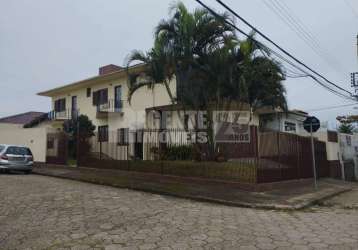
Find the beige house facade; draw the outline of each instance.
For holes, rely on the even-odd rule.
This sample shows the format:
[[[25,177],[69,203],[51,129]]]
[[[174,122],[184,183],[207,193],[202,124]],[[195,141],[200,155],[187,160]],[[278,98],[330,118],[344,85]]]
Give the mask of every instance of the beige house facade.
[[[103,68],[100,68],[100,75],[92,78],[87,79],[39,93],[40,96],[50,97],[52,101],[53,126],[56,127],[62,125],[62,121],[69,119],[74,115],[87,115],[96,127],[108,126],[108,131],[115,131],[121,128],[144,128],[145,120],[145,109],[152,106],[171,104],[170,99],[164,86],[157,85],[152,89],[144,87],[135,92],[130,103],[128,101],[128,74],[127,69],[118,67],[113,70],[103,72]],[[144,66],[138,65],[129,69],[131,74],[138,72],[139,78]],[[170,86],[174,94],[176,87],[174,81]],[[137,79],[138,83],[141,80]],[[107,67],[114,65],[108,65]]]
[[[172,104],[165,86],[157,85],[152,89],[145,87],[138,89],[133,95],[129,104],[128,97],[129,88],[128,87],[129,75],[136,76],[134,80],[134,84],[140,84],[145,79],[144,70],[145,65],[138,65],[128,68],[124,68],[114,65],[107,65],[99,69],[99,75],[97,76],[59,87],[37,94],[43,96],[50,97],[52,107],[49,115],[53,129],[62,129],[64,121],[72,118],[78,115],[86,115],[96,127],[96,132],[100,134],[105,134],[107,137],[102,150],[106,150],[106,144],[116,144],[121,130],[136,130],[145,128],[146,114],[146,109],[151,107]],[[174,81],[170,83],[171,92],[175,95],[176,91],[176,83]],[[107,154],[112,157],[118,153],[108,149]],[[99,150],[94,141],[92,150],[97,151]],[[92,139],[98,141],[98,137]],[[128,153],[124,155],[127,158]]]

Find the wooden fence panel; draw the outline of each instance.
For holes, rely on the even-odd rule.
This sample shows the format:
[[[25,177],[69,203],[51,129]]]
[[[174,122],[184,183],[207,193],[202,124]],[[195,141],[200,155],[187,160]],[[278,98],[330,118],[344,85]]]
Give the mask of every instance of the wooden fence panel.
[[[264,183],[296,179],[313,178],[313,167],[311,141],[309,137],[304,137],[293,134],[273,132],[269,132],[260,134],[259,145],[259,154],[258,183]],[[315,140],[315,153],[316,161],[317,177],[329,177],[329,168],[326,151],[326,143]]]

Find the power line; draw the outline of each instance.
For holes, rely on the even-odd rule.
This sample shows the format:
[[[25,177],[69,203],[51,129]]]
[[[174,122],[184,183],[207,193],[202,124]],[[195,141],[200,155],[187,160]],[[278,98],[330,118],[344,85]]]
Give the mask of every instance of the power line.
[[[351,94],[352,93],[329,80],[326,77],[319,73],[315,70],[308,66],[304,63],[295,57],[290,53],[275,42],[251,24],[245,19],[238,14],[227,5],[223,2],[220,0],[216,0],[216,1],[235,16],[243,22],[261,36],[272,44],[282,52],[288,56],[296,62],[313,73],[321,78],[328,83],[341,90],[351,95]],[[202,1],[200,0],[195,0],[202,5],[203,5]]]
[[[272,53],[277,57],[284,61],[291,66],[297,69],[303,73],[304,73],[306,77],[310,77],[311,78],[328,91],[342,98],[352,100],[350,101],[356,100],[350,96],[348,96],[335,90],[323,83],[318,79],[314,76],[303,69],[296,65],[292,62],[275,51],[270,49],[271,53]],[[259,45],[263,46],[262,44]]]
[[[310,77],[320,85],[332,93],[342,98],[348,99],[350,100],[354,100],[356,99],[352,98],[351,93],[346,90],[343,89],[346,92],[350,94],[348,96],[333,89],[326,84],[321,82],[321,81],[311,74],[304,70],[275,51],[269,48],[261,43],[245,32],[230,22],[224,19],[223,21],[227,24],[229,25],[242,34],[249,38],[261,47],[265,47],[273,54],[293,67],[304,73],[307,77]],[[222,19],[222,17],[212,9],[201,1],[202,0],[194,0],[197,2],[215,16],[220,19]],[[341,89],[340,87],[338,85],[338,89]]]
[[[283,2],[276,0],[268,0],[271,4],[271,5],[265,0],[263,0],[264,4],[273,12],[302,40],[324,61],[333,69],[337,71],[337,68],[341,68],[340,64],[330,57],[327,52],[323,49],[315,35],[311,33],[302,21],[295,15],[294,15],[292,10]]]
[[[327,107],[319,108],[306,111],[308,112],[312,112],[323,111],[327,110],[336,109],[340,108],[354,106],[358,104],[356,103],[350,103],[352,104],[339,105]]]
[[[350,8],[354,16],[358,19],[358,11],[356,11],[354,7],[348,0],[344,0],[344,1],[349,8],[349,10]]]

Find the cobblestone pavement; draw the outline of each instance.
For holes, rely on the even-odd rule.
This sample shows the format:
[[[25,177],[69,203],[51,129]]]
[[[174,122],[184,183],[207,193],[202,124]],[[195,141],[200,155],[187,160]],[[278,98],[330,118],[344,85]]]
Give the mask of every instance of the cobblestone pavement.
[[[345,193],[342,194],[326,201],[324,203],[325,206],[331,206],[337,208],[356,209],[358,214],[358,188],[354,188],[353,191]],[[357,248],[358,250],[358,245]]]
[[[104,249],[108,250],[121,249],[312,249],[358,249],[358,211],[354,209],[343,209],[335,207],[317,207],[311,210],[296,212],[282,212],[230,207],[215,204],[203,203],[157,195],[66,180],[33,175],[0,175],[0,249]]]

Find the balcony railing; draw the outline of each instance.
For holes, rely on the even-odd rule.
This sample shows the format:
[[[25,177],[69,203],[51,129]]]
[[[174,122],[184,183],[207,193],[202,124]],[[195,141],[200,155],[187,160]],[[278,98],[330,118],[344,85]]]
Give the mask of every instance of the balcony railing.
[[[97,105],[97,112],[100,113],[123,113],[123,101],[121,100],[115,100],[111,99],[104,103],[100,104]]]
[[[48,115],[48,119],[53,121],[57,120],[58,121],[63,121],[67,120],[76,119],[77,118],[79,114],[79,110],[75,110],[67,109],[66,110],[60,111],[56,111],[54,110],[49,112]]]

